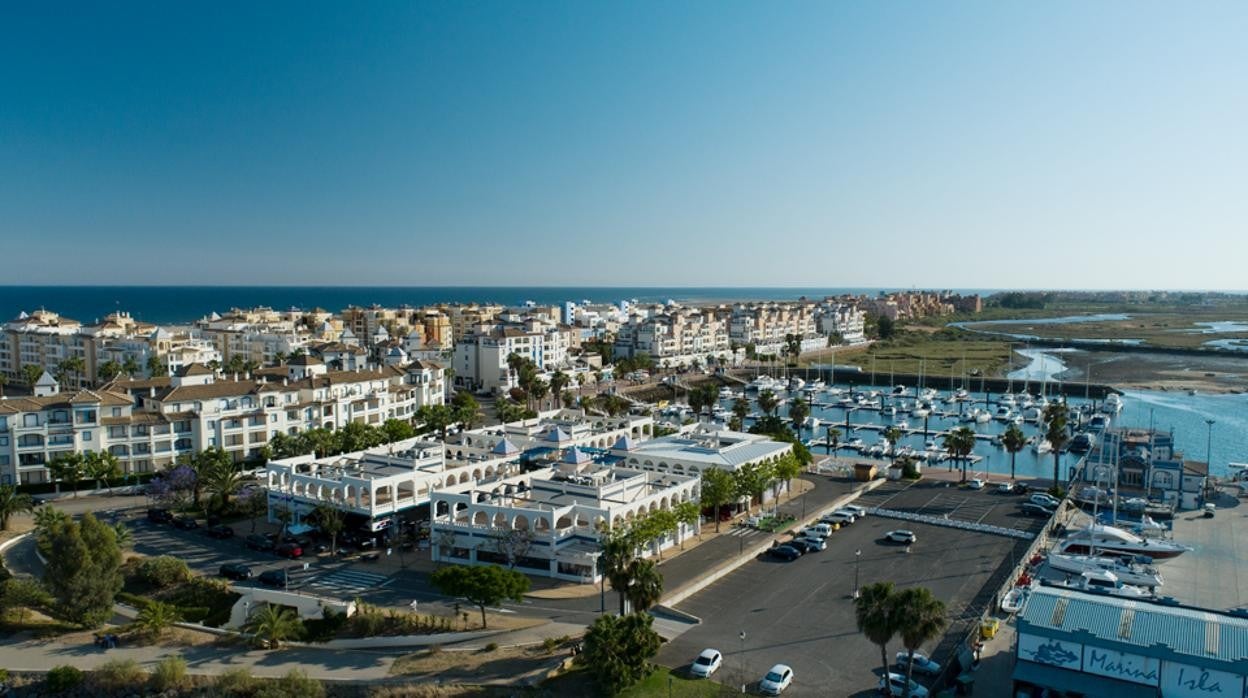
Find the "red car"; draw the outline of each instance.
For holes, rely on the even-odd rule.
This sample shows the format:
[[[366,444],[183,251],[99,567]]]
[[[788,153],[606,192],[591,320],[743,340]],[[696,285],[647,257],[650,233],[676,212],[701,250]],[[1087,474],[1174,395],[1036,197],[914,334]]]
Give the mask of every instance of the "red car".
[[[275,554],[292,559],[300,558],[304,552],[298,544],[292,543],[283,543],[276,546],[274,549]]]

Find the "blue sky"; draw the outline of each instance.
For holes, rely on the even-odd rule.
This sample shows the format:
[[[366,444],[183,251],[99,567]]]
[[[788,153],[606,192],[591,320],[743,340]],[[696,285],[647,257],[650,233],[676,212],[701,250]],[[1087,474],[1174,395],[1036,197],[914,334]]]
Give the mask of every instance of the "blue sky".
[[[0,238],[7,258],[41,262],[4,265],[0,283],[440,284],[1244,288],[1248,230],[1248,2],[729,2],[25,3],[0,7]]]

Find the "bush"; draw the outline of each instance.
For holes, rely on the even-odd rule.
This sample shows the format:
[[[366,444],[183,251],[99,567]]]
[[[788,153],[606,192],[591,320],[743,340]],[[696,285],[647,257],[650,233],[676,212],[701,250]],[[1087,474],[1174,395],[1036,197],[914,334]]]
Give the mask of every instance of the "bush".
[[[141,610],[149,606],[153,603],[152,599],[127,592],[119,592],[116,596],[117,601],[135,608]]]
[[[484,651],[488,653],[489,652],[495,652],[498,648],[498,644],[495,642],[490,642],[484,647]]]
[[[137,566],[136,575],[138,580],[151,587],[158,589],[166,589],[190,580],[191,574],[187,565],[183,560],[170,556],[160,556],[145,559]]]
[[[48,690],[54,693],[62,693],[73,689],[80,685],[83,679],[83,673],[74,666],[62,665],[49,670],[45,679],[45,685]]]
[[[123,660],[119,659],[107,662],[101,665],[93,672],[92,676],[97,686],[106,690],[113,690],[136,687],[145,681],[145,673],[135,660],[131,659]]]
[[[257,691],[257,682],[248,669],[244,668],[229,669],[217,677],[213,684],[213,694],[225,698],[232,698],[250,696]]]
[[[185,659],[179,655],[171,655],[161,660],[156,666],[152,676],[154,686],[157,690],[162,692],[180,687],[185,682],[187,666]]]
[[[325,694],[324,686],[317,680],[308,678],[305,672],[293,669],[282,678],[264,684],[256,694],[256,698],[324,698]]]
[[[303,621],[305,632],[304,638],[310,642],[326,642],[335,638],[346,625],[348,621],[346,613],[336,611],[331,608],[323,608],[322,619],[311,619]]]

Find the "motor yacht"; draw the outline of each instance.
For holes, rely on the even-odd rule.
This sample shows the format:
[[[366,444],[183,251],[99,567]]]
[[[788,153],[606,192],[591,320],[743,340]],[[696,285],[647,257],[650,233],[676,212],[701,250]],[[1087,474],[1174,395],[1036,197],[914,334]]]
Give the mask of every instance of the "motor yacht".
[[[1130,561],[1124,558],[1081,555],[1052,554],[1048,558],[1049,565],[1052,569],[1072,574],[1081,574],[1086,571],[1103,571],[1111,573],[1124,583],[1145,588],[1153,589],[1162,585],[1164,581],[1157,569],[1150,564]]]
[[[1053,585],[1096,593],[1103,593],[1116,596],[1131,598],[1147,598],[1153,595],[1151,591],[1137,586],[1126,584],[1111,572],[1100,570],[1085,570],[1078,577],[1065,582],[1058,582]]]
[[[1149,557],[1155,561],[1160,562],[1176,557],[1190,550],[1190,548],[1170,540],[1151,538],[1143,538],[1120,528],[1099,524],[1095,524],[1072,532],[1058,544],[1057,553],[1081,555],[1110,553],[1114,554]]]

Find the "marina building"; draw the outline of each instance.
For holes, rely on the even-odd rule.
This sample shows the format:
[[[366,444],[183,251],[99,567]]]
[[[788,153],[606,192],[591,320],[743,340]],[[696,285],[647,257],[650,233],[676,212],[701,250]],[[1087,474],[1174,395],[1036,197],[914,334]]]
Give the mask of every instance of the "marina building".
[[[611,454],[621,459],[621,465],[639,470],[697,476],[708,469],[714,468],[733,472],[747,465],[775,461],[792,451],[792,444],[775,441],[764,435],[740,432],[703,430],[661,437],[645,441],[625,439],[616,442],[610,450]]]
[[[1014,695],[1029,698],[1044,696],[1110,696],[1126,698],[1243,698],[1248,692],[1248,616],[1043,586],[1032,590],[1017,618],[1017,636],[1015,646]]]

